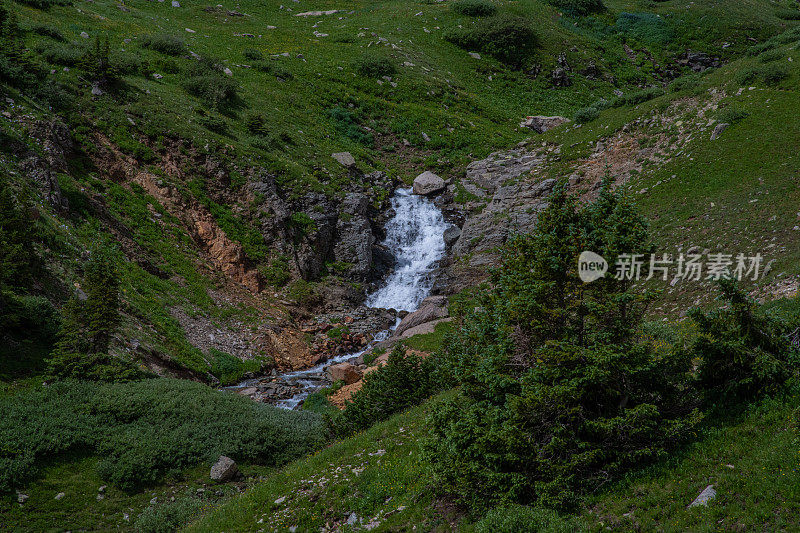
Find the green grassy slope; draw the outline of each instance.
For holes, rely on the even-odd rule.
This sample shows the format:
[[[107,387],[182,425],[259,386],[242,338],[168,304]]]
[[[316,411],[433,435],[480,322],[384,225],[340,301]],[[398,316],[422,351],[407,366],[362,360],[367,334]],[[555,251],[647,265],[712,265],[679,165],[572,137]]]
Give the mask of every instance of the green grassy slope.
[[[629,478],[586,499],[577,521],[586,532],[610,527],[616,531],[667,530],[790,530],[800,517],[797,489],[800,481],[796,397],[777,400],[766,400],[740,413],[705,425],[695,442],[666,463],[632,474]],[[443,531],[453,528],[472,532],[477,525],[457,509],[433,497],[435,491],[420,452],[419,439],[425,434],[423,421],[429,403],[403,413],[352,438],[336,444],[313,456],[296,462],[271,475],[247,493],[228,501],[187,528],[191,531],[287,531],[292,525],[303,531],[343,525],[353,512],[366,523],[378,523],[374,531],[392,531],[417,525],[417,529]],[[706,508],[686,508],[709,483],[714,485],[719,496]]]

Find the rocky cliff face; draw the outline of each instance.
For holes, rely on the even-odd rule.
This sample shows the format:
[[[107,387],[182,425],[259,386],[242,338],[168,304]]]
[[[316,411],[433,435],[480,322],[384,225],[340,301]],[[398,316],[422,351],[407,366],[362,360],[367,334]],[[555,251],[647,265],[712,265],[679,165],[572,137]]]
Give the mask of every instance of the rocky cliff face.
[[[447,286],[446,292],[455,292],[484,278],[487,274],[487,266],[496,264],[499,257],[499,249],[513,234],[529,232],[536,223],[538,213],[547,206],[547,197],[555,185],[555,179],[544,179],[536,173],[549,160],[558,156],[560,149],[556,144],[533,148],[524,145],[513,149],[496,152],[481,160],[475,161],[468,165],[465,175],[458,187],[449,186],[451,195],[467,199],[460,207],[464,221],[460,231],[452,231],[447,239],[452,247],[451,256],[444,270],[440,287]]]

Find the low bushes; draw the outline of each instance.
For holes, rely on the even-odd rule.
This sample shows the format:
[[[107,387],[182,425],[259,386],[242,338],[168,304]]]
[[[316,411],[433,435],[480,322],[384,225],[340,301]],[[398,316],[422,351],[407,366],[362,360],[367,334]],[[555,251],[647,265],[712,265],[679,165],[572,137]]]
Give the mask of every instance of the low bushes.
[[[537,43],[535,34],[527,19],[509,14],[502,14],[478,20],[471,28],[452,29],[446,33],[443,38],[464,49],[482,51],[513,67],[520,67],[533,51]]]
[[[389,356],[387,364],[367,374],[363,379],[363,386],[353,397],[344,410],[333,418],[333,426],[336,433],[345,436],[367,428],[375,423],[386,419],[393,414],[414,405],[429,397],[436,389],[434,358],[423,359],[412,352],[406,352],[401,348],[396,348]]]
[[[576,16],[582,16],[603,11],[605,7],[602,0],[548,0],[548,3],[569,15]]]
[[[744,85],[755,83],[759,80],[763,81],[766,86],[776,86],[789,77],[789,72],[788,68],[782,65],[769,64],[763,66],[746,68],[739,72],[737,79],[738,83]]]
[[[667,44],[673,37],[673,32],[662,17],[652,13],[635,13],[623,12],[618,17],[615,24],[611,29],[612,31],[641,41],[660,44]]]
[[[452,10],[456,13],[462,15],[476,17],[482,17],[494,15],[497,11],[496,5],[486,0],[458,0],[451,5]]]
[[[186,72],[183,87],[189,93],[199,98],[209,106],[217,108],[226,106],[234,103],[238,96],[236,83],[223,73],[219,66],[209,59],[204,58],[193,63]]]
[[[656,87],[650,87],[638,91],[632,92],[616,98],[611,103],[611,107],[633,106],[651,100],[664,94],[663,89]]]
[[[786,336],[795,328],[783,320],[766,312],[736,287],[732,280],[725,280],[719,284],[727,307],[706,313],[696,309],[688,314],[698,324],[699,335],[686,351],[688,356],[700,361],[698,378],[700,387],[709,402],[735,402],[752,398],[760,394],[774,392],[790,379],[796,383],[800,366],[800,352],[791,346]]]
[[[318,415],[280,410],[236,395],[219,392],[199,383],[162,378],[129,383],[106,384],[66,381],[0,399],[0,492],[8,491],[34,476],[40,463],[74,450],[102,457],[98,467],[100,477],[126,490],[133,490],[154,483],[165,475],[199,463],[211,463],[221,455],[265,465],[279,465],[316,449],[323,444],[323,426]]]
[[[187,49],[184,41],[179,37],[165,33],[143,35],[140,42],[142,46],[169,56],[178,56],[185,53]]]
[[[392,76],[396,71],[394,64],[386,57],[371,55],[366,55],[354,61],[354,70],[361,76],[369,78],[379,78],[385,76]]]
[[[574,121],[579,124],[587,123],[592,121],[598,118],[600,111],[596,107],[588,106],[577,110],[574,116]]]

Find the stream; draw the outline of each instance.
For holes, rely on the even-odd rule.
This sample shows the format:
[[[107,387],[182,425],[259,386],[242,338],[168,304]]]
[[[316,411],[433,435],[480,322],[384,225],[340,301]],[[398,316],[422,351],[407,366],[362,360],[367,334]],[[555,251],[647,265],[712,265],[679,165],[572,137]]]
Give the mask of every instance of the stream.
[[[412,194],[411,189],[397,189],[392,199],[392,204],[395,214],[386,225],[386,237],[382,244],[395,254],[395,268],[380,288],[367,296],[365,304],[369,307],[413,312],[429,294],[434,282],[433,271],[445,253],[443,235],[448,226],[440,210],[427,198]],[[278,401],[276,406],[287,409],[295,409],[312,393],[329,384],[324,369],[333,364],[357,358],[377,343],[389,337],[399,321],[393,328],[374,333],[373,339],[364,350],[334,357],[311,368],[282,374],[276,380],[296,389],[296,393],[290,398]],[[232,388],[252,387],[263,380],[249,379]]]

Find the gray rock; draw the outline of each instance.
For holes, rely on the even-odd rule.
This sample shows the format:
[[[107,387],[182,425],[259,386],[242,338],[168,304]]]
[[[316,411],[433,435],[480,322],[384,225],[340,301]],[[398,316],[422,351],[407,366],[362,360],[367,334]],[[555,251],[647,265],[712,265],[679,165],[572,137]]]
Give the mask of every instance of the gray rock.
[[[180,2],[179,4],[178,0],[172,0],[171,4],[173,8],[174,7],[177,8],[181,7]]]
[[[223,69],[223,73],[228,76],[233,76],[233,73],[230,68],[226,67]]]
[[[343,166],[347,168],[353,167],[356,163],[354,158],[350,152],[337,152],[339,153],[334,153],[330,156],[337,161]]]
[[[394,332],[394,336],[399,336],[409,329],[436,320],[447,317],[448,315],[447,305],[448,301],[445,296],[431,296],[422,301],[418,310],[409,314],[403,319]]]
[[[527,127],[541,134],[547,131],[570,121],[568,118],[561,116],[529,116],[519,124],[522,127]]]
[[[337,222],[335,243],[333,251],[335,260],[341,263],[346,263],[351,265],[348,272],[349,276],[358,280],[365,280],[372,269],[373,255],[373,247],[376,240],[373,234],[368,216],[369,200],[364,194],[352,193],[347,195],[341,205]]]
[[[454,225],[451,226],[444,232],[443,237],[446,246],[449,247],[455,244],[461,235],[461,229]]]
[[[416,177],[413,183],[413,193],[419,195],[430,195],[438,193],[446,188],[446,184],[442,178],[430,171],[426,171]]]
[[[416,335],[433,333],[437,325],[444,323],[451,322],[454,317],[446,317],[443,318],[424,323],[407,329],[403,331],[399,338],[404,339]]]
[[[94,96],[100,96],[104,94],[104,93],[100,87],[96,84],[93,84],[91,90],[91,94]]]
[[[710,139],[715,140],[731,125],[727,123],[720,123],[715,126]]]
[[[85,31],[80,33],[80,37],[84,39],[88,39],[89,38],[89,34]]]
[[[238,474],[238,469],[235,461],[228,457],[224,456],[220,456],[217,462],[212,467],[210,473],[210,478],[215,481],[224,482],[231,480]]]
[[[708,502],[714,499],[717,494],[712,485],[708,485],[688,507],[703,506],[708,506]]]
[[[300,17],[312,17],[335,14],[339,12],[339,10],[330,10],[322,11],[318,10],[316,11],[310,11],[296,14],[293,16]]]
[[[475,52],[469,52],[469,56],[475,59],[481,59],[481,57],[479,53]]]
[[[550,78],[553,85],[557,87],[567,87],[571,86],[572,82],[567,70],[560,67],[556,67],[552,72]]]
[[[56,500],[61,500],[65,495],[65,493],[64,492],[60,492],[53,498]]]

